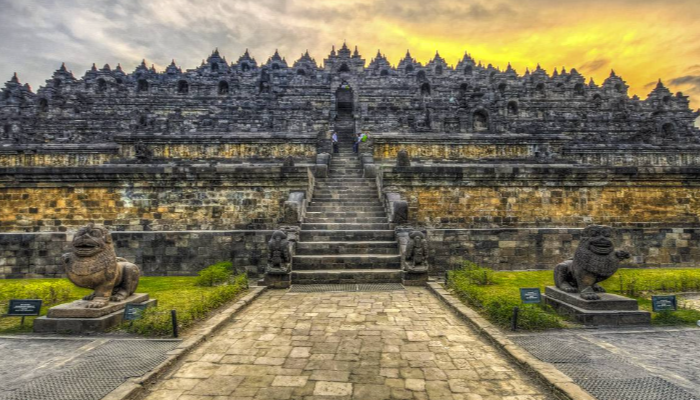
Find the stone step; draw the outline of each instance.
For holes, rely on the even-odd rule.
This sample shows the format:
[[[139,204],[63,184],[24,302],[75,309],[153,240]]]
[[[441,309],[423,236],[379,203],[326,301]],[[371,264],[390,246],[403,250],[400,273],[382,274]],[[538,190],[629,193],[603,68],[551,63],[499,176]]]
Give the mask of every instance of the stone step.
[[[318,190],[318,189],[314,191],[314,198],[328,198],[328,197],[344,199],[345,198],[362,197],[366,198],[371,197],[377,198],[377,189],[373,190],[370,188],[357,188],[355,189],[326,189]]]
[[[360,183],[373,182],[373,179],[369,180],[365,178],[357,177],[351,177],[339,176],[341,177],[329,178],[317,178],[316,181],[322,183],[350,183],[355,182]]]
[[[329,171],[329,173],[330,177],[335,178],[342,178],[351,177],[362,178],[362,172],[360,171],[347,171],[337,172]]]
[[[329,194],[315,192],[311,201],[322,200],[366,200],[379,201],[376,192],[369,191],[364,193],[356,193],[352,192],[346,193],[337,193]]]
[[[337,241],[329,242],[297,242],[296,255],[320,255],[343,254],[385,254],[398,255],[398,243],[395,241],[359,241],[355,242]]]
[[[301,226],[302,231],[307,230],[386,230],[390,229],[389,223],[302,223]]]
[[[300,233],[300,240],[303,242],[318,242],[341,241],[396,241],[394,230],[310,230],[304,231],[303,229]]]
[[[316,190],[339,190],[343,191],[359,189],[362,190],[370,189],[376,192],[377,188],[375,181],[368,181],[366,182],[336,183],[330,183],[326,182],[322,183],[317,183],[315,187]]]
[[[350,218],[373,217],[386,217],[386,213],[382,210],[383,211],[365,211],[329,212],[306,212],[306,218]]]
[[[365,196],[370,196],[372,195],[377,196],[377,189],[360,187],[359,188],[347,189],[316,189],[314,192],[314,197],[318,196],[319,197],[342,196],[340,197],[350,196],[354,197]]]
[[[312,203],[335,203],[339,204],[354,203],[361,203],[359,204],[368,203],[373,203],[370,205],[381,205],[378,196],[365,196],[358,198],[317,198],[315,195],[312,199]]]
[[[373,270],[323,270],[301,271],[292,271],[291,276],[292,284],[330,284],[353,283],[400,283],[402,274],[401,270],[397,269],[377,269]]]
[[[320,269],[327,270],[360,269],[400,269],[400,256],[396,254],[333,254],[331,255],[294,255],[293,260],[292,269],[297,271],[302,270],[316,270]]]
[[[349,204],[339,205],[332,203],[321,203],[315,204],[311,203],[307,208],[307,212],[365,212],[363,211],[372,212],[384,212],[384,207],[381,205],[355,205]]]
[[[370,224],[381,223],[388,223],[387,216],[377,217],[337,217],[333,218],[327,217],[308,217],[308,216],[304,219],[304,223],[315,224],[324,224],[333,223],[331,224],[344,223]]]

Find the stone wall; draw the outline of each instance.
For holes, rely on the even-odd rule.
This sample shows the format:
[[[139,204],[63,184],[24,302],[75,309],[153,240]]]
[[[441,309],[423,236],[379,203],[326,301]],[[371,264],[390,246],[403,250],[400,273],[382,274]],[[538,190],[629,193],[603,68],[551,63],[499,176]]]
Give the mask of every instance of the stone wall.
[[[430,244],[431,266],[431,274],[440,275],[447,269],[458,267],[465,259],[499,270],[550,269],[572,256],[579,243],[583,228],[573,228],[549,229],[545,228],[522,229],[427,229]],[[656,268],[666,267],[683,268],[700,268],[700,228],[616,228],[613,238],[618,248],[628,251],[633,257],[624,264],[629,267]]]
[[[410,222],[419,226],[434,228],[560,227],[582,227],[591,223],[608,224],[616,226],[695,227],[700,226],[700,168],[653,168],[631,167],[620,168],[582,167],[554,165],[469,165],[465,166],[436,166],[384,167],[382,171],[382,186],[393,192],[397,192],[408,202]]]
[[[292,191],[309,191],[312,177],[308,166],[286,167],[276,166],[220,165],[197,165],[180,167],[165,165],[137,165],[119,166],[109,165],[78,168],[8,168],[0,170],[0,232],[64,231],[77,228],[88,222],[102,224],[115,231],[273,229],[282,217],[282,205]]]
[[[572,142],[570,136],[538,134],[534,135],[514,134],[486,135],[482,134],[403,133],[384,132],[371,134],[370,150],[376,162],[388,165],[395,165],[397,154],[400,150],[406,150],[410,158],[419,164],[424,164],[510,162],[551,163],[578,165],[619,166],[700,166],[700,146],[691,144],[680,146],[676,144],[661,145],[607,144],[583,144]]]
[[[298,162],[312,162],[317,154],[317,133],[273,133],[265,132],[247,133],[233,132],[226,135],[197,135],[189,136],[167,135],[122,135],[115,137],[116,144],[17,144],[0,146],[0,167],[14,167],[43,166],[50,167],[73,166],[85,166],[107,164],[127,164],[136,162],[135,144],[140,141],[153,152],[153,160],[162,163],[168,163],[186,160],[187,162],[206,161],[219,161],[229,163],[256,162],[269,163],[279,162],[290,156]]]
[[[231,231],[112,232],[117,254],[139,265],[146,276],[193,275],[202,268],[220,261],[232,261],[238,269],[245,269],[254,277],[263,272],[267,257],[267,243],[273,231],[264,230],[240,230]],[[442,275],[445,270],[459,266],[465,259],[500,270],[551,269],[558,263],[571,257],[579,242],[582,229],[576,228],[549,229],[545,228],[517,229],[427,229],[430,251],[431,275]],[[619,248],[629,251],[633,256],[625,265],[629,267],[656,268],[668,267],[681,268],[700,268],[700,229],[682,228],[617,228],[614,239]],[[61,277],[63,273],[60,256],[67,251],[74,232],[49,232],[45,233],[0,233],[0,278]]]
[[[273,231],[247,230],[243,231],[188,231],[166,232],[111,232],[117,255],[141,266],[144,276],[193,275],[206,266],[222,261],[232,261],[236,269],[246,269],[253,277],[262,272],[266,261],[267,243]],[[0,233],[0,278],[20,278],[59,277],[64,276],[61,255],[67,251],[74,232],[52,232],[50,233]]]

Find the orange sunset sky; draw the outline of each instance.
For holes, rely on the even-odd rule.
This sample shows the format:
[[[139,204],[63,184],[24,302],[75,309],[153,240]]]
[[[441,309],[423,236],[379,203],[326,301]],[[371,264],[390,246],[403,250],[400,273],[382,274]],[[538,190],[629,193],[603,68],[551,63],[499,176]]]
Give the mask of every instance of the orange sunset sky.
[[[631,85],[631,93],[645,98],[659,78],[674,91],[682,91],[691,97],[693,109],[700,106],[700,0],[513,0],[491,1],[469,0],[422,0],[382,1],[360,0],[327,1],[269,0],[233,1],[166,0],[76,0],[46,1],[0,0],[3,10],[0,16],[1,52],[0,75],[8,80],[14,71],[36,89],[63,61],[80,77],[94,61],[98,65],[120,63],[129,72],[144,58],[162,69],[173,58],[184,68],[193,68],[216,47],[232,62],[247,48],[262,63],[277,49],[291,64],[306,48],[320,64],[333,44],[357,45],[368,62],[380,48],[395,65],[408,49],[420,62],[427,62],[438,51],[452,65],[467,51],[482,63],[505,67],[509,61],[520,74],[539,63],[550,73],[557,67],[575,68],[600,84],[613,69]]]

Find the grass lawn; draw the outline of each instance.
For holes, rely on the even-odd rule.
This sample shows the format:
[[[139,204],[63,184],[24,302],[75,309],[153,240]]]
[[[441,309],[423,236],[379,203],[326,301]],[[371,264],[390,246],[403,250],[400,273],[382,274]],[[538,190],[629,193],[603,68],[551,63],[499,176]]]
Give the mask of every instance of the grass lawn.
[[[548,307],[537,305],[522,305],[520,299],[519,288],[531,288],[538,287],[544,292],[545,286],[554,286],[552,271],[509,271],[497,272],[471,265],[466,268],[450,272],[449,288],[466,303],[501,327],[509,327],[513,306],[520,307],[519,329],[532,330],[567,327],[573,325]],[[700,269],[620,269],[614,276],[601,284],[610,293],[619,294],[637,299],[642,310],[652,311],[651,296],[657,294],[669,294],[689,292],[700,292]],[[700,318],[700,311],[693,309],[680,309],[676,312],[652,313],[652,323],[658,325],[695,325]]]
[[[137,321],[131,329],[125,324],[120,329],[153,336],[167,336],[170,332],[170,310],[174,309],[178,311],[179,327],[185,328],[197,320],[204,318],[212,310],[237,297],[247,288],[247,279],[243,275],[234,277],[230,285],[209,287],[194,285],[198,277],[141,277],[137,292],[146,293],[158,300],[158,307],[146,315],[142,321]],[[0,312],[5,315],[9,298],[40,298],[45,301],[41,311],[44,316],[49,307],[79,299],[91,292],[90,290],[76,287],[66,279],[13,279],[9,280],[0,280]],[[20,326],[21,317],[2,317],[0,321],[0,334],[31,332],[34,317],[26,317],[24,327]]]

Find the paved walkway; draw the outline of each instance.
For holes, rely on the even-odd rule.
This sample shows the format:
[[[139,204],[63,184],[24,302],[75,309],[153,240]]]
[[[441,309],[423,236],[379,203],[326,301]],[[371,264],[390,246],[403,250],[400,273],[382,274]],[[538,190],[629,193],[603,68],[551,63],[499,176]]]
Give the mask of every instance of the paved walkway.
[[[408,288],[404,291],[337,293],[290,293],[286,291],[268,291],[210,341],[198,349],[153,388],[147,399],[189,400],[258,399],[363,399],[547,400],[552,399],[541,387],[519,371],[494,348],[485,342],[461,322],[424,288]]]

